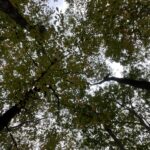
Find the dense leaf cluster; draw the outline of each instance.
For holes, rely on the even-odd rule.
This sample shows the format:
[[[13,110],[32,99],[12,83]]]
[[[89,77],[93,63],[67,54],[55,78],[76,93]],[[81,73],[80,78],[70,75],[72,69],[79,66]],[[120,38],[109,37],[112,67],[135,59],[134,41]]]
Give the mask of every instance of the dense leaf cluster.
[[[150,52],[149,48],[150,32],[150,8],[147,1],[141,0],[119,0],[109,0],[71,1],[67,0],[69,7],[64,14],[58,8],[54,10],[48,7],[48,1],[32,1],[28,0],[24,1],[16,0],[0,0],[0,101],[0,141],[1,149],[45,149],[49,150],[54,149],[118,149],[122,150],[131,149],[136,149],[143,150],[150,149],[150,125],[149,92],[150,88],[149,75],[150,70],[147,66],[149,65]],[[121,64],[123,68],[122,78],[114,76],[113,69],[108,62],[113,62],[115,61]],[[112,76],[108,75],[110,72]]]

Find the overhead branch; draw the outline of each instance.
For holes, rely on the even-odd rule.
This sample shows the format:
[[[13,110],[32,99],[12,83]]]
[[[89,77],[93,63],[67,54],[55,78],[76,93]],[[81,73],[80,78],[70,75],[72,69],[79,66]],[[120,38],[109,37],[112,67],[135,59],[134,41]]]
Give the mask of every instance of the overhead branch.
[[[51,91],[52,89],[52,91],[54,95],[57,100],[57,106],[59,111],[60,107],[60,98],[58,94],[54,88],[49,84],[48,87]]]
[[[146,120],[145,122],[141,115],[139,115],[134,109],[132,105],[131,108],[124,106],[126,105],[120,104],[118,101],[117,104],[118,104],[122,107],[124,107],[132,114],[138,119],[139,123],[139,125],[143,126],[145,129],[148,129],[146,130],[150,132],[150,127],[148,122],[146,125]]]
[[[35,88],[32,89],[28,90],[23,96],[23,97],[22,101],[21,99],[19,103],[13,106],[9,109],[3,114],[0,116],[0,131],[4,129],[4,128],[8,126],[8,125],[12,119],[13,118],[22,111],[20,110],[23,109],[25,107],[26,103],[28,100],[31,94],[32,94],[36,91],[38,90]]]
[[[56,58],[55,57],[53,61],[51,61],[51,62],[45,71],[43,71],[39,77],[35,80],[33,84],[35,85],[37,83],[47,74],[50,68],[58,62],[58,59]]]
[[[2,115],[0,117],[0,131],[4,129],[4,127],[6,127],[8,125],[12,118],[14,118],[21,110],[20,106],[19,108],[18,105],[16,105],[12,107],[8,110]]]
[[[14,6],[13,5],[10,1],[11,0],[0,0],[0,11],[4,12],[5,13],[18,24],[23,28],[27,29],[28,28],[28,24],[25,18],[19,13],[18,9]]]
[[[106,80],[102,80],[102,81],[95,83],[90,83],[90,85],[99,85],[105,82],[106,82]]]
[[[120,140],[121,139],[118,139],[111,129],[108,125],[104,125],[104,128],[113,139],[118,147],[119,147],[120,150],[125,150],[124,146],[123,145]]]
[[[112,77],[106,77],[108,78],[103,78],[105,79],[101,81],[93,84],[91,85],[96,85],[101,84],[107,81],[115,81],[119,83],[119,84],[123,84],[135,87],[136,88],[138,88],[143,89],[150,90],[150,82],[143,80],[136,80],[128,78],[124,78]]]
[[[146,124],[143,118],[142,119],[142,115],[141,117],[133,108],[128,108],[128,109],[130,112],[131,113],[137,118],[138,118],[139,121],[141,125],[145,128],[150,132],[150,126]]]
[[[23,28],[29,30],[31,30],[35,28],[35,29],[37,28],[40,34],[41,33],[45,33],[46,29],[43,25],[38,25],[38,24],[34,26],[35,25],[30,25],[24,17],[19,11],[12,3],[10,0],[0,0],[0,11],[1,11],[6,14],[19,25]]]
[[[3,130],[7,125],[8,127],[8,125],[12,119],[13,118],[22,111],[20,110],[23,109],[25,106],[31,95],[40,90],[40,88],[35,85],[46,75],[50,68],[51,67],[56,63],[57,63],[57,59],[54,59],[45,71],[43,71],[39,77],[32,83],[32,85],[31,89],[27,90],[23,95],[23,99],[21,99],[19,103],[13,106],[9,109],[3,114],[0,117],[0,131]],[[57,98],[58,100],[58,106],[59,104],[59,98],[57,94],[53,88],[51,86],[51,89]]]

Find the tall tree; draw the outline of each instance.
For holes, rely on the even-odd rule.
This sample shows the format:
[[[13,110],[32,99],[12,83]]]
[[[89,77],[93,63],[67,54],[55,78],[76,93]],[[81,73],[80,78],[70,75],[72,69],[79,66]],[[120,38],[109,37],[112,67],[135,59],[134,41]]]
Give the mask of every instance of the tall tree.
[[[149,93],[149,71],[147,64],[149,57],[149,23],[150,19],[149,14],[149,6],[147,1],[138,0],[134,1],[131,0],[123,1],[112,0],[68,1],[69,6],[64,14],[57,8],[56,10],[48,8],[48,1],[32,1],[0,0],[0,72],[0,106],[1,110],[0,123],[0,144],[2,149],[82,149],[118,149],[122,150],[131,149],[149,149],[150,142]],[[115,61],[121,64],[124,69],[122,74],[123,78],[115,77],[108,61],[111,62]],[[105,75],[109,73],[113,75],[110,77]]]

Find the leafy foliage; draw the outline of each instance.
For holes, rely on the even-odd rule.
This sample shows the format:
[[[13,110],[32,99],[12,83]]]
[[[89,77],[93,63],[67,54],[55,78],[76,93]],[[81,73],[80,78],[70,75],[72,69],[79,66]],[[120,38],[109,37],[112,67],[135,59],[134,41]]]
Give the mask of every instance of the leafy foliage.
[[[0,82],[0,106],[1,110],[0,123],[0,144],[2,149],[45,149],[49,150],[54,149],[141,149],[149,149],[150,141],[149,94],[149,90],[135,88],[130,84],[120,84],[118,77],[111,82],[110,80],[102,85],[93,85],[103,79],[107,74],[112,72],[113,68],[111,69],[107,61],[115,61],[120,63],[124,69],[123,76],[129,78],[133,81],[142,80],[139,78],[149,79],[149,50],[150,31],[149,24],[149,6],[147,1],[141,0],[132,1],[114,0],[67,1],[70,6],[63,14],[58,8],[54,10],[48,7],[47,1],[28,1],[6,0],[3,4],[4,7],[7,1],[11,5],[9,8],[12,8],[10,12],[6,10],[7,8],[0,6]],[[22,18],[22,22],[19,21],[17,17]],[[145,84],[150,82],[144,81]],[[0,0],[1,5],[3,0]],[[117,81],[118,83],[112,82]]]

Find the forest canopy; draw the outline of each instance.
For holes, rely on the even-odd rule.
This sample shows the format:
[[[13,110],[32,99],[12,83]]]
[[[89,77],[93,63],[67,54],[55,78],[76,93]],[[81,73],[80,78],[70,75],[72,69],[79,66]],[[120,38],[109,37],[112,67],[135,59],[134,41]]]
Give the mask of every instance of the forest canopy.
[[[150,149],[150,96],[149,92],[150,88],[150,61],[150,5],[149,1],[143,0],[76,0],[66,0],[68,7],[63,13],[59,8],[52,8],[49,6],[50,0],[23,0],[0,0],[0,145],[1,149],[8,150],[19,149],[23,150],[30,149],[48,150],[59,149],[93,149],[112,150],[116,149],[125,150],[129,149],[146,150]],[[112,63],[119,64],[123,69],[119,78],[114,72],[115,66],[112,67]]]

